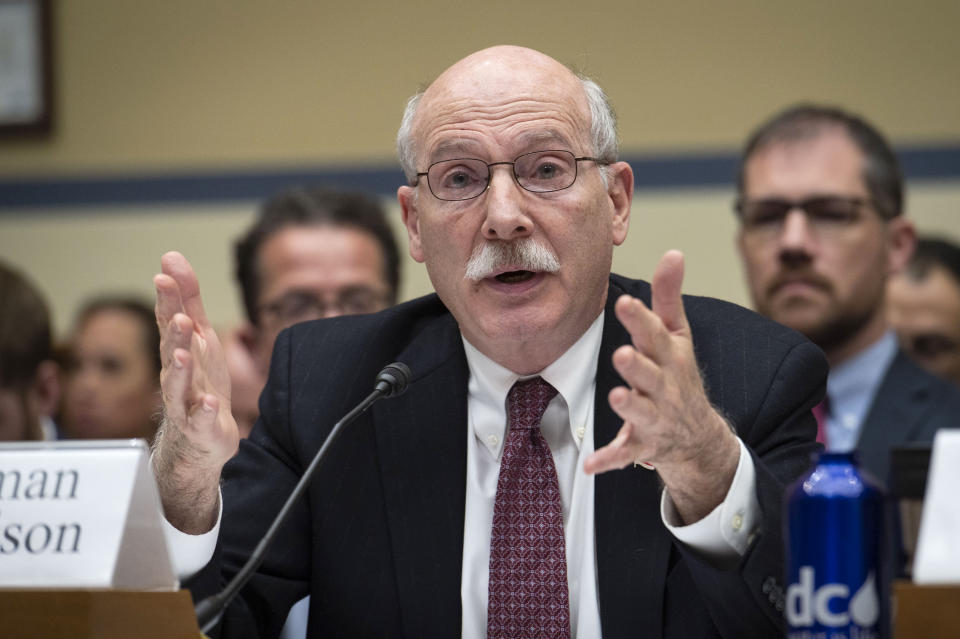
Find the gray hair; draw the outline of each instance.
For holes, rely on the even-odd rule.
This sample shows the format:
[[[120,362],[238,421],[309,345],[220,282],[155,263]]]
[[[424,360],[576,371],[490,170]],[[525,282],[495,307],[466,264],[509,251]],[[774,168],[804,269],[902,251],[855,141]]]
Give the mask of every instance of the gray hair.
[[[592,155],[606,163],[618,161],[619,145],[616,116],[607,96],[603,90],[596,82],[585,76],[577,74],[587,99],[591,117],[591,135],[593,147]],[[397,152],[401,166],[408,181],[414,183],[417,172],[416,163],[418,150],[415,146],[413,138],[413,123],[417,109],[425,91],[421,90],[408,100],[397,135]],[[605,183],[607,177],[606,166],[600,165],[601,173]]]

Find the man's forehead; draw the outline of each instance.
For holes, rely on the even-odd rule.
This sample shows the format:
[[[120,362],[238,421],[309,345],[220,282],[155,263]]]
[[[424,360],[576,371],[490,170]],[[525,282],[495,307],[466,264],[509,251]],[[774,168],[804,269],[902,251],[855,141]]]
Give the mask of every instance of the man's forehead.
[[[511,143],[521,152],[558,149],[563,150],[574,150],[575,142],[568,134],[556,129],[546,128],[521,132],[511,138]],[[483,155],[485,150],[483,143],[476,139],[455,135],[446,138],[441,137],[433,143],[428,151],[431,160],[458,157],[471,157]]]
[[[864,170],[866,159],[862,151],[844,130],[836,127],[824,128],[819,130],[813,135],[775,139],[756,149],[746,161],[744,178],[746,187],[750,190],[761,177],[766,184],[797,185],[812,181],[822,188],[824,195],[831,193],[841,186],[849,189],[854,186],[865,192],[868,188],[865,178]]]
[[[755,149],[748,161],[756,157],[773,155],[807,164],[817,156],[836,162],[841,161],[861,168],[866,159],[864,153],[847,131],[840,125],[826,123],[803,130],[774,137]]]

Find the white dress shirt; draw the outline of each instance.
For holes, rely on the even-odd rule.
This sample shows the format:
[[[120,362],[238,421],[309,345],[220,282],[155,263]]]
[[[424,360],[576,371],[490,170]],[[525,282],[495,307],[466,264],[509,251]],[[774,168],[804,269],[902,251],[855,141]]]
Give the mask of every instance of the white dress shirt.
[[[604,313],[600,314],[583,336],[571,348],[539,374],[559,391],[542,417],[541,429],[555,459],[563,508],[572,638],[601,638],[594,529],[594,478],[583,471],[583,462],[593,450],[593,406]],[[467,475],[461,591],[463,639],[483,639],[486,631],[490,538],[502,447],[506,432],[506,395],[519,376],[489,359],[464,340],[469,370],[467,444]],[[709,560],[720,562],[731,561],[744,554],[759,522],[759,507],[755,487],[755,469],[750,455],[741,441],[738,467],[724,501],[702,520],[683,527],[666,492],[661,501],[661,519],[672,534]],[[183,533],[166,523],[165,530],[175,569],[182,580],[201,570],[213,555],[223,507],[212,531],[196,536]],[[619,472],[650,472],[639,468]]]

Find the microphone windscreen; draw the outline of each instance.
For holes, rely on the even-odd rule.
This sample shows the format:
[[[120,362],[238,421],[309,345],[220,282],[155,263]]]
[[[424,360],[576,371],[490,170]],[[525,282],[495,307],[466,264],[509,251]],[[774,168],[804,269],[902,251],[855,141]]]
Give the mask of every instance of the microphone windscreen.
[[[377,377],[376,384],[376,388],[388,397],[400,395],[405,391],[411,374],[410,369],[403,362],[395,362],[388,365],[381,370]]]

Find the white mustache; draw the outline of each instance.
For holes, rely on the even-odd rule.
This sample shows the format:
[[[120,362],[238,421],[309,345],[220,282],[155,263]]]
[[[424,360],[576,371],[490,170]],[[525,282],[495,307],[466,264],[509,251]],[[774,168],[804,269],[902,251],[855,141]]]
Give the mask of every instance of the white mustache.
[[[507,266],[512,270],[524,270],[554,273],[559,270],[560,264],[556,255],[548,248],[529,238],[509,242],[497,241],[485,241],[475,248],[467,264],[464,279],[478,281],[490,276]]]

